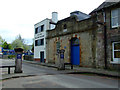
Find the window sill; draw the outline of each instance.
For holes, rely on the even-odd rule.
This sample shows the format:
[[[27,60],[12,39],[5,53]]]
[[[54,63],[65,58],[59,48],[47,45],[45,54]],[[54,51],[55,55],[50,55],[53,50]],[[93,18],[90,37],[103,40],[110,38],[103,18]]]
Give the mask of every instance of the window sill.
[[[113,64],[120,64],[120,62],[111,61],[110,63]]]

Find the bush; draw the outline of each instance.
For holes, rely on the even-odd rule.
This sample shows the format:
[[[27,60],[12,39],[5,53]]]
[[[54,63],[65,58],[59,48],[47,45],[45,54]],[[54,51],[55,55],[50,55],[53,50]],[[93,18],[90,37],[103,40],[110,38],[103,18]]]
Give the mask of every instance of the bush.
[[[8,58],[11,59],[15,58],[15,55],[9,55]]]

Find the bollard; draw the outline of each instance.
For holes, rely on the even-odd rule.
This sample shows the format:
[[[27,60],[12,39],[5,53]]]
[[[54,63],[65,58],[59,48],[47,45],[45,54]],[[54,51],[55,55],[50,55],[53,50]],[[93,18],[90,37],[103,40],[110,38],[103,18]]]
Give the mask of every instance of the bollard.
[[[22,73],[22,55],[23,49],[21,48],[16,48],[14,49],[16,53],[15,56],[15,71],[13,72],[18,73]]]

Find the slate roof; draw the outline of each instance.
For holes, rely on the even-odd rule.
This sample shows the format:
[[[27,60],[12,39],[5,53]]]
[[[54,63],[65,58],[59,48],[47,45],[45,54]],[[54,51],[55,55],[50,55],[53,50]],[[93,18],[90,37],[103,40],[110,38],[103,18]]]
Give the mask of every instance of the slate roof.
[[[73,11],[75,12],[71,12],[70,15],[71,16],[75,16],[73,15],[77,16],[77,17],[79,21],[90,18],[90,15],[88,15],[82,12],[78,11]]]
[[[104,2],[97,8],[93,10],[90,14],[100,10],[106,8],[110,7],[119,3],[120,3],[120,1],[118,2]]]

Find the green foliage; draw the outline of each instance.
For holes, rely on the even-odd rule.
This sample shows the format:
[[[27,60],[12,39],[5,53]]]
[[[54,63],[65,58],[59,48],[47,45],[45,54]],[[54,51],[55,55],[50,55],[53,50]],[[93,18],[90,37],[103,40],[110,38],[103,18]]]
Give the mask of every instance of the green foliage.
[[[15,58],[15,55],[9,55],[8,58],[11,59]]]
[[[25,52],[26,51],[29,50],[29,47],[26,43],[25,45],[25,41],[26,40],[22,39],[21,35],[18,35],[16,39],[13,41],[11,45],[12,45],[13,49],[16,48],[23,48]]]
[[[4,41],[0,35],[0,45],[1,47]]]
[[[5,43],[4,41],[2,45],[3,49],[12,49],[12,48],[11,44],[8,44],[5,40]]]

